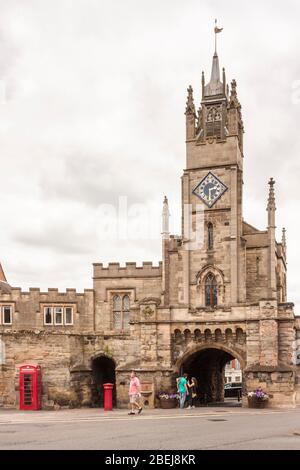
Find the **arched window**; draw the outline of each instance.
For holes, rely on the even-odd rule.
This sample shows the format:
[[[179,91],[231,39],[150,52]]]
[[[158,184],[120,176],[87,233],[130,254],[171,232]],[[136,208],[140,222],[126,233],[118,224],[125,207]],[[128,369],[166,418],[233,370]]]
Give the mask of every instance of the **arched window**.
[[[128,295],[125,295],[123,298],[123,329],[127,329],[129,328],[129,324],[130,318],[129,319],[130,311],[130,299]]]
[[[222,110],[221,106],[216,106],[218,107],[212,107],[208,109],[208,113],[206,119],[206,131],[207,137],[211,137],[214,136],[218,138],[222,137],[221,136],[222,118]]]
[[[129,330],[130,312],[130,297],[127,295],[122,296],[120,295],[115,295],[113,298],[113,328],[116,330]]]
[[[218,289],[217,282],[215,276],[211,273],[207,275],[205,282],[205,303],[206,307],[212,307],[212,308],[216,306],[218,302]]]
[[[118,329],[117,330],[121,329],[122,321],[121,323],[122,309],[122,300],[120,296],[118,295],[113,297],[113,319],[114,329]]]
[[[213,229],[213,225],[214,224],[210,223],[208,225],[208,250],[213,250],[214,244]]]

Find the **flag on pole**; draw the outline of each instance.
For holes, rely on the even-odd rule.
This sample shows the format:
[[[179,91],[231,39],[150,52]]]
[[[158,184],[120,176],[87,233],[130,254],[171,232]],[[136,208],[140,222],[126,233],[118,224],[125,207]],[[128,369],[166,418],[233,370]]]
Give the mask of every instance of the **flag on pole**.
[[[223,30],[223,28],[218,28],[217,25],[217,20],[215,20],[215,31],[214,29],[215,33],[216,34],[221,33]]]

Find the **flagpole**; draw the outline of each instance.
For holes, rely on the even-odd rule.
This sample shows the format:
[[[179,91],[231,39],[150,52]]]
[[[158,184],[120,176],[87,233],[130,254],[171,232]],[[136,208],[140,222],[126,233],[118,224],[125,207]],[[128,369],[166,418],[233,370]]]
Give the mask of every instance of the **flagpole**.
[[[215,33],[215,54],[217,54],[217,34],[216,30],[217,24],[217,19],[215,19],[215,31],[214,29]]]

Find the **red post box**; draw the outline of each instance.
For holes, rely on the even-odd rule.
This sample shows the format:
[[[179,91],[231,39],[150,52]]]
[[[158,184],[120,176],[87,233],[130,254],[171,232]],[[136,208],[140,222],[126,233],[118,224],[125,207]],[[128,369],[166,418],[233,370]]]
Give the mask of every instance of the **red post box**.
[[[19,378],[20,407],[20,410],[41,410],[42,392],[42,385],[41,366],[34,364],[25,364],[20,367]]]
[[[104,411],[112,411],[113,407],[113,402],[112,397],[114,384],[108,383],[104,384],[103,383],[104,391]]]

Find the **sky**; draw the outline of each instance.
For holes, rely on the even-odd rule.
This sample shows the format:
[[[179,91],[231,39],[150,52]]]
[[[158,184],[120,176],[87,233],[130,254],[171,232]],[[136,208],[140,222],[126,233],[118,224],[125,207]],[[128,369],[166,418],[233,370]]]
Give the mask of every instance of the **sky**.
[[[223,29],[218,46],[220,64],[226,68],[227,80],[236,79],[245,122],[244,219],[263,231],[267,225],[268,179],[273,176],[276,181],[277,239],[281,241],[281,229],[286,226],[288,245],[288,300],[296,303],[296,313],[300,313],[299,236],[300,168],[300,64],[299,57],[300,31],[299,26],[300,5],[297,0],[252,2],[209,0],[141,0],[0,0],[0,222],[0,258],[9,282],[15,286],[65,289],[75,286],[79,291],[92,287],[92,262],[100,262],[153,261],[156,265],[161,258],[160,223],[164,194],[169,198],[172,233],[180,234],[181,175],[185,165],[185,107],[188,85],[193,85],[196,105],[200,105],[201,75],[203,69],[209,79],[214,45],[214,18]]]

